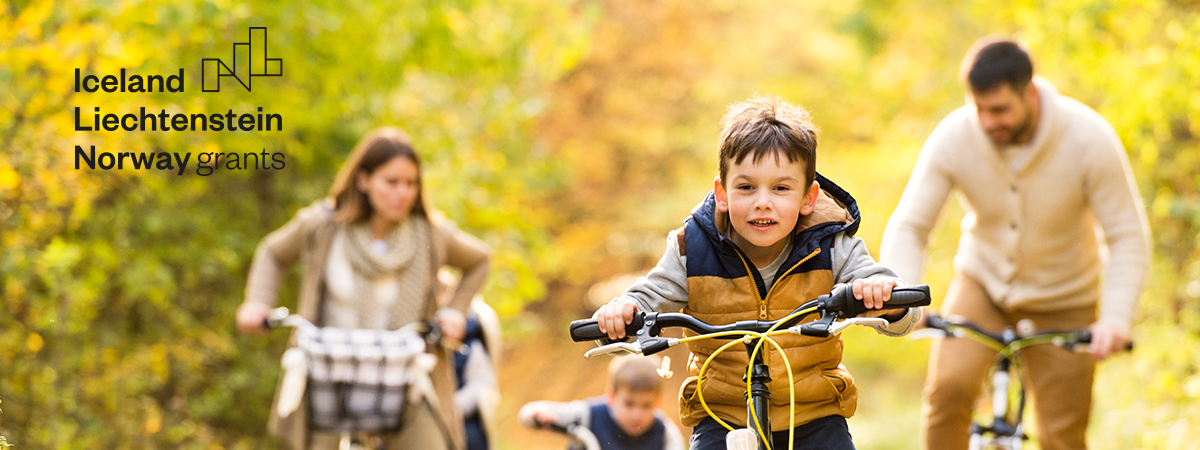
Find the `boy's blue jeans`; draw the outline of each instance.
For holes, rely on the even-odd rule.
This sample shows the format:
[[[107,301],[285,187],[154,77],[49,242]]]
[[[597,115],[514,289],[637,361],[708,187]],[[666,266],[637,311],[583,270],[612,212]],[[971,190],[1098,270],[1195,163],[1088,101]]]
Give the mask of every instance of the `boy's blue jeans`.
[[[855,450],[848,427],[846,418],[834,415],[817,419],[795,428],[795,450]],[[728,431],[711,417],[706,417],[693,430],[690,441],[690,450],[725,450],[725,438]],[[788,430],[773,432],[771,448],[786,450],[788,445]]]

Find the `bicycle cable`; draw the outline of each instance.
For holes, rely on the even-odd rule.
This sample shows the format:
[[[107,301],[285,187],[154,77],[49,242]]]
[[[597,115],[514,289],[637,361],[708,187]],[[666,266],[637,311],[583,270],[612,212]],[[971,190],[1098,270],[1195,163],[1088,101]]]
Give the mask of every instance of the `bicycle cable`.
[[[752,388],[751,375],[753,368],[753,362],[764,342],[769,342],[780,354],[783,359],[788,378],[789,390],[789,450],[794,449],[795,417],[795,385],[790,361],[781,345],[769,336],[780,334],[792,334],[786,330],[778,330],[779,326],[796,317],[809,314],[817,310],[816,306],[807,309],[796,311],[781,319],[764,333],[759,333],[748,331],[730,331],[700,335],[680,339],[680,343],[724,336],[739,335],[744,337],[725,344],[708,356],[697,374],[697,392],[699,400],[706,413],[726,429],[731,431],[735,429],[717,416],[708,406],[703,397],[703,386],[704,374],[711,361],[718,355],[734,345],[744,343],[747,339],[755,338],[759,339],[748,359],[751,363],[747,366],[746,387],[748,393]],[[762,429],[761,422],[753,408],[748,408],[757,433],[762,438],[767,450],[771,450],[771,440],[766,434],[771,431]]]

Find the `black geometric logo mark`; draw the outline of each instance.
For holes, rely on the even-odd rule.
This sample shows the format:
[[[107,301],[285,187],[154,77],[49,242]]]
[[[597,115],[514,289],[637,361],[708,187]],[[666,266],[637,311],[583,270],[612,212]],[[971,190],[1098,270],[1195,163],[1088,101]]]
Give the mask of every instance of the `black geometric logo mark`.
[[[251,91],[251,82],[254,76],[282,76],[282,58],[267,58],[267,27],[249,27],[249,42],[234,42],[233,49],[232,68],[219,58],[202,58],[202,92],[220,92],[220,78],[231,77],[239,82],[247,91]]]

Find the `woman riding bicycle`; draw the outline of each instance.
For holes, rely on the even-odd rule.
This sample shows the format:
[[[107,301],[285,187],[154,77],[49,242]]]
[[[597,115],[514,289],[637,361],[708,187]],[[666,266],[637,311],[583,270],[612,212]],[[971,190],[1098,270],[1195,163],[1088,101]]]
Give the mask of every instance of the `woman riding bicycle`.
[[[464,332],[463,312],[484,282],[489,266],[486,244],[433,217],[424,201],[419,160],[406,133],[394,128],[380,128],[361,138],[341,170],[327,197],[301,210],[286,225],[268,235],[259,245],[250,268],[245,300],[237,314],[238,329],[249,335],[263,332],[263,322],[275,302],[278,289],[289,267],[302,260],[304,267],[296,313],[320,327],[394,330],[417,321],[436,320],[446,338],[461,339]],[[438,361],[431,375],[436,398],[408,406],[400,429],[377,436],[388,448],[463,449],[462,424],[453,402],[455,380],[447,350],[434,348]],[[283,417],[274,405],[268,429],[297,449],[333,449],[338,445],[339,434],[310,429],[305,406]],[[447,307],[438,311],[435,296],[438,269],[447,265],[460,269],[463,275]],[[278,390],[274,404],[280,402]]]

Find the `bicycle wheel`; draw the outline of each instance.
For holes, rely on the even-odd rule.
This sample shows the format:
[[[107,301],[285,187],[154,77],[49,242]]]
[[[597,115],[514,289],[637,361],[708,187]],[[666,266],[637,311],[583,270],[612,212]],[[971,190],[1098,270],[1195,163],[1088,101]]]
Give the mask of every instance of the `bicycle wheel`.
[[[975,417],[970,432],[969,448],[973,450],[1021,450],[1024,438],[1022,421],[1025,404],[1025,394],[1022,381],[1015,365],[1006,360],[1000,360],[996,367],[991,371],[984,384],[984,392],[991,393],[982,399],[976,410]],[[985,422],[991,424],[984,427]]]
[[[1017,440],[1017,446],[1014,447],[1008,437],[998,437],[977,433],[971,435],[969,446],[969,450],[1020,450],[1020,439]]]

